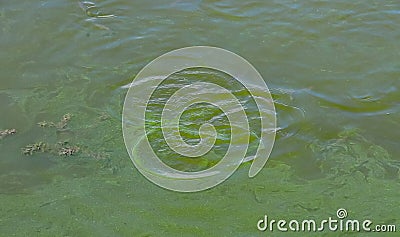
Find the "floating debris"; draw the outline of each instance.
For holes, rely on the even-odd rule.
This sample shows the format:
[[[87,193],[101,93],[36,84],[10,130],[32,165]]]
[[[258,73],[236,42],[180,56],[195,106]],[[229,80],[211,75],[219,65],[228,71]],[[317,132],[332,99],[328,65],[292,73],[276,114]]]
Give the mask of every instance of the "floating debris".
[[[91,7],[95,7],[95,3],[88,1],[78,1],[78,4],[80,8],[84,11],[85,11],[89,8]]]
[[[90,147],[82,146],[73,142],[70,143],[69,139],[65,140],[61,140],[50,142],[41,142],[27,145],[21,149],[23,154],[31,156],[39,152],[43,152],[54,156],[67,157],[76,155],[81,158],[83,157],[88,158],[92,158],[98,160],[103,160],[108,158],[109,156],[108,152],[103,151],[93,150]],[[62,116],[59,122],[50,122],[45,120],[37,123],[38,126],[44,128],[49,128],[53,127],[57,129],[56,133],[64,131],[68,129],[69,130],[68,126],[73,116],[71,113],[67,113]],[[101,112],[98,116],[95,121],[88,127],[95,127],[112,118],[112,116],[105,112]]]
[[[63,116],[61,120],[57,125],[56,127],[59,129],[64,129],[68,124],[68,123],[71,119],[72,115],[68,113],[64,115]]]
[[[111,14],[106,14],[101,11],[96,5],[95,3],[88,1],[79,1],[78,4],[81,9],[85,12],[88,17],[95,18],[106,18],[115,17],[115,15]]]
[[[60,156],[70,156],[74,155],[79,152],[80,148],[77,146],[71,146],[66,142],[60,142],[54,145],[52,145],[42,142],[37,142],[39,143],[30,144],[22,148],[22,153],[25,155],[33,155],[33,154],[38,152],[42,152],[59,155]]]
[[[70,156],[74,155],[80,151],[80,148],[77,146],[71,146],[68,141],[64,141],[62,142],[58,142],[56,145],[57,154],[60,156]]]
[[[58,155],[63,156],[71,156],[78,152],[79,152],[80,148],[76,146],[72,147],[63,147],[59,150]]]
[[[22,153],[25,155],[32,155],[37,152],[45,152],[47,147],[48,147],[46,143],[42,142],[37,143],[31,144],[30,144],[22,148]]]
[[[101,12],[96,6],[92,6],[88,7],[85,11],[87,16],[92,17],[97,17],[101,16],[102,13]]]
[[[67,127],[68,123],[71,119],[72,115],[68,113],[64,115],[63,116],[59,122],[58,123],[43,121],[37,123],[38,126],[43,128],[50,127],[54,127],[60,130],[65,129]]]
[[[43,128],[46,127],[55,127],[55,124],[53,122],[41,121],[43,122],[38,122],[37,125]]]
[[[0,139],[2,139],[10,135],[16,134],[16,129],[8,129],[4,130],[1,130],[0,133]]]

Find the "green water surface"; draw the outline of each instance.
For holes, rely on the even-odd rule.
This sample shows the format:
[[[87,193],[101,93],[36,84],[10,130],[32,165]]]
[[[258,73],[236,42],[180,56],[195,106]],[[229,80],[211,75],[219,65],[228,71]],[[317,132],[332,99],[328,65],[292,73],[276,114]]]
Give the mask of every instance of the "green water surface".
[[[290,0],[257,1],[165,0],[145,1],[111,0],[91,2],[58,0],[26,1],[0,1],[0,130],[15,128],[18,132],[0,139],[0,236],[285,236],[289,234],[302,236],[310,233],[259,232],[256,223],[266,215],[274,219],[292,220],[336,218],[338,208],[345,208],[350,219],[370,219],[375,224],[392,224],[400,231],[399,133],[400,125],[400,1],[347,1],[343,0],[323,1]],[[194,45],[208,45],[224,48],[245,57],[259,71],[268,85],[274,99],[277,114],[278,128],[275,146],[265,168],[253,179],[247,177],[250,162],[243,164],[232,177],[217,187],[198,193],[177,193],[160,188],[147,180],[135,169],[125,149],[121,128],[121,113],[127,86],[142,67],[155,58],[171,50]],[[60,156],[55,152],[37,152],[30,156],[22,154],[21,147],[44,141],[49,147],[76,146],[81,150],[72,156]],[[183,114],[183,123],[196,121],[194,128],[188,125],[181,131],[196,140],[196,123],[204,121],[203,112],[219,113],[215,109],[198,106]],[[169,161],[171,166],[184,170],[201,170],[219,162],[213,156],[197,161],[184,158]],[[223,131],[218,139],[216,154],[225,152],[229,130],[225,127],[226,118],[222,117],[218,124]],[[64,114],[72,114],[66,128],[37,126],[42,121],[58,123]],[[379,235],[375,233],[335,232],[325,231],[311,234],[317,236]],[[158,122],[153,116],[156,112],[148,114],[150,127]],[[190,81],[202,75],[185,75]],[[251,125],[257,128],[259,122],[256,118]],[[255,128],[252,143],[258,136]],[[382,236],[397,235],[385,232]]]

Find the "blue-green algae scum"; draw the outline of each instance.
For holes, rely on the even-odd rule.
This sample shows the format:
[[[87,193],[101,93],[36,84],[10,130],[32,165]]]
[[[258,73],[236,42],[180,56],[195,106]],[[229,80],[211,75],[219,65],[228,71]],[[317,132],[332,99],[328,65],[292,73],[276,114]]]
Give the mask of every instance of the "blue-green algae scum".
[[[261,232],[256,225],[265,215],[274,220],[297,220],[312,219],[319,222],[330,217],[338,219],[337,209],[347,210],[347,219],[370,220],[376,225],[393,225],[400,231],[399,133],[400,123],[400,1],[386,1],[308,1],[304,0],[242,1],[181,0],[163,1],[100,0],[96,1],[22,1],[0,2],[0,221],[0,236],[285,236],[289,234],[300,236],[375,236],[380,234],[353,231],[281,232],[277,229]],[[125,148],[121,128],[122,108],[128,85],[141,68],[160,55],[172,50],[193,45],[208,45],[226,49],[244,57],[261,73],[271,92],[276,107],[278,128],[275,146],[265,167],[255,178],[248,179],[249,162],[245,163],[226,181],[212,189],[195,193],[179,193],[160,188],[143,177],[133,165]],[[215,126],[219,132],[213,153],[198,159],[172,156],[162,141],[158,118],[165,95],[161,87],[159,95],[154,94],[145,125],[152,131],[152,138],[165,163],[177,169],[188,171],[204,170],[218,163],[218,157],[226,151],[230,136],[224,115]],[[198,122],[222,112],[202,104],[189,108],[182,116],[182,135],[188,143],[198,141]],[[165,88],[166,93],[177,83],[211,77],[232,88],[245,101],[247,94],[241,91],[223,75],[205,70],[196,72],[190,70],[173,76]],[[249,156],[257,145],[259,120],[250,121],[254,132],[251,137]],[[254,106],[250,102],[248,116],[252,116]],[[396,236],[396,233],[381,233],[381,236]]]

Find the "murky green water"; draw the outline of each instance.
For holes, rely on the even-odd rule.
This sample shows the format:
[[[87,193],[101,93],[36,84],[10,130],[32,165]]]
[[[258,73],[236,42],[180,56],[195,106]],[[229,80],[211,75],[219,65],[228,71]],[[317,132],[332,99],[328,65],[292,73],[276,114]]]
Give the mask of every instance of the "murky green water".
[[[299,219],[314,218],[318,220],[335,217],[338,208],[345,208],[352,219],[370,219],[376,224],[394,224],[400,229],[399,184],[400,73],[400,3],[396,1],[183,1],[97,1],[93,4],[59,0],[55,1],[0,1],[0,114],[0,130],[15,128],[18,132],[0,139],[0,236],[263,236],[269,234],[257,231],[256,222],[266,214],[273,219]],[[126,87],[142,67],[158,56],[171,50],[191,45],[209,45],[224,48],[242,56],[255,66],[267,82],[275,101],[279,130],[271,157],[263,171],[252,180],[247,177],[249,164],[245,164],[227,181],[213,189],[198,193],[183,194],[165,190],[149,182],[134,168],[123,143],[121,128],[121,113]],[[52,152],[37,152],[31,156],[22,154],[21,147],[44,141]],[[79,146],[81,150],[74,156],[58,156],[58,149]],[[69,113],[73,116],[66,127],[62,129],[62,116]],[[337,236],[351,233],[323,232],[315,235]],[[37,122],[53,122],[55,126],[39,127]],[[277,236],[286,234],[274,231]]]

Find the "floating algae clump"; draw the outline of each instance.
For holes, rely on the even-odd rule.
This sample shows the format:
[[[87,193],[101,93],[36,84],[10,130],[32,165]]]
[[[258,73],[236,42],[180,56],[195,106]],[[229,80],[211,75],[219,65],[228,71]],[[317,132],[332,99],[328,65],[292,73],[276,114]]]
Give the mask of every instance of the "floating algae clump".
[[[62,119],[57,123],[53,122],[42,121],[37,123],[37,125],[43,128],[46,127],[54,127],[60,130],[65,129],[68,124],[68,123],[71,119],[72,115],[68,113],[64,115],[63,115]]]
[[[44,128],[43,133],[43,138],[41,138],[47,142],[42,142],[42,141],[27,145],[21,149],[23,154],[31,156],[38,152],[45,153],[57,156],[63,156],[67,157],[77,155],[84,157],[89,157],[97,159],[103,159],[109,157],[105,152],[99,151],[99,145],[93,145],[87,141],[90,140],[94,137],[101,137],[107,141],[105,141],[100,139],[101,145],[109,143],[110,136],[103,135],[99,136],[100,133],[108,133],[107,127],[103,127],[100,125],[109,124],[111,118],[107,113],[103,112],[93,121],[89,121],[89,123],[76,123],[75,126],[70,126],[69,122],[71,121],[72,115],[69,113],[63,115],[59,122],[43,121],[36,123],[39,127]]]
[[[320,169],[327,177],[340,178],[351,176],[359,176],[366,180],[373,178],[381,179],[398,177],[400,168],[400,161],[398,161],[391,159],[387,151],[383,148],[370,142],[360,135],[357,130],[346,130],[338,134],[338,138],[329,140],[325,142],[315,142],[311,145],[311,149],[320,157],[318,160]]]
[[[37,143],[27,145],[21,149],[24,155],[32,155],[38,152],[44,152],[53,154],[57,154],[60,156],[71,156],[79,152],[80,148],[77,146],[73,146],[69,145],[67,141],[62,142],[58,142],[55,144],[51,144],[45,143],[41,141]],[[53,127],[57,129],[57,131],[63,131],[67,128],[68,123],[71,119],[72,115],[68,113],[63,115],[60,121],[56,123],[52,122],[43,121],[36,124],[43,128],[49,127]]]
[[[0,139],[2,139],[10,135],[16,134],[16,129],[8,129],[4,130],[1,130],[0,133]]]
[[[38,143],[29,144],[22,148],[21,149],[23,154],[26,155],[30,155],[30,156],[38,152],[54,154],[58,154],[60,156],[70,156],[74,155],[80,151],[80,148],[77,146],[72,146],[68,145],[68,142],[59,142],[56,144],[50,144],[42,142],[38,142]]]
[[[47,149],[48,145],[46,143],[42,142],[40,142],[36,143],[27,145],[21,149],[23,154],[26,155],[32,155],[37,152],[43,152],[47,151]]]

